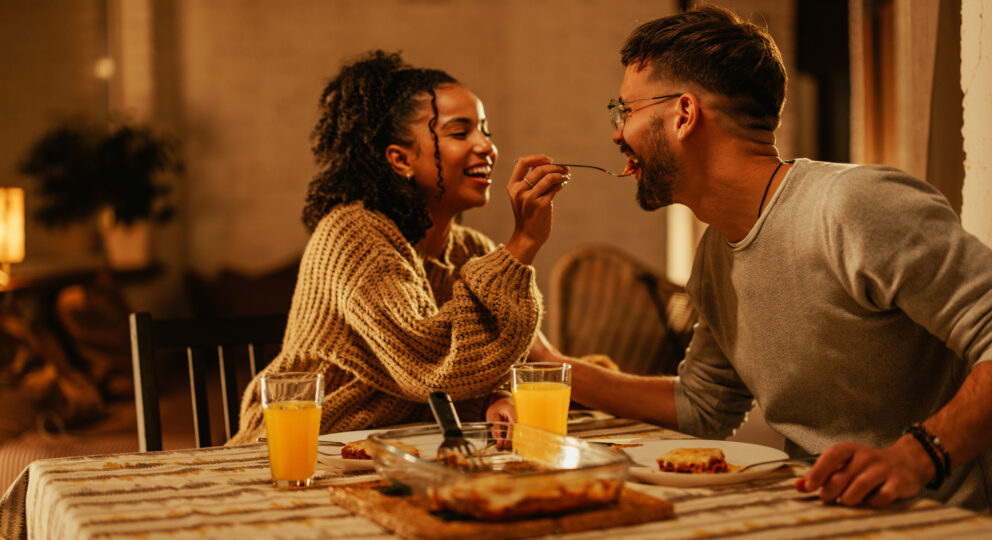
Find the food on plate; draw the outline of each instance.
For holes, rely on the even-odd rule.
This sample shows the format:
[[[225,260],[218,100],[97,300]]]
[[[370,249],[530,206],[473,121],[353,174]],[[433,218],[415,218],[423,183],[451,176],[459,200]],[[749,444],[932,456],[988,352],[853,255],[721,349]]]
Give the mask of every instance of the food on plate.
[[[728,464],[724,454],[719,448],[676,448],[660,456],[657,461],[660,470],[664,472],[687,473],[718,473],[729,472],[738,468]]]
[[[611,449],[621,451],[625,448],[643,447],[643,443],[608,443]]]
[[[341,457],[345,459],[368,460],[372,460],[372,443],[367,438],[362,440],[354,441],[348,443],[341,449]],[[416,456],[420,455],[419,450],[414,446],[397,441],[388,441],[389,444],[409,454]]]
[[[453,448],[439,448],[435,458],[435,462],[443,464],[449,467],[466,470],[470,468],[470,465],[466,454]]]
[[[503,475],[488,475],[471,481],[433,487],[429,492],[429,496],[438,507],[483,520],[499,520],[525,516],[550,514],[599,506],[617,500],[623,483],[612,479],[581,476],[553,478],[543,477],[518,477],[510,481]]]
[[[485,450],[474,452],[470,456],[453,448],[439,448],[434,461],[448,467],[468,471],[478,470],[494,474],[544,471],[551,470],[550,466],[526,459],[508,459],[498,453],[489,453]]]

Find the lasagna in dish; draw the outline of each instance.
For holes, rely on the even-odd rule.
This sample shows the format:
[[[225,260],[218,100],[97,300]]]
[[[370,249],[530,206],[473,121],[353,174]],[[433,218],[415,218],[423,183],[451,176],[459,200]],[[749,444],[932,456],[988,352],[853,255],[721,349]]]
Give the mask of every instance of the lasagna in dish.
[[[553,514],[561,512],[596,507],[615,501],[619,496],[622,483],[611,479],[585,477],[576,475],[555,478],[541,477],[509,477],[501,475],[491,475],[469,481],[435,487],[429,490],[429,495],[436,507],[445,509],[486,521],[518,518],[523,516]]]
[[[372,460],[372,443],[367,439],[357,441],[349,442],[341,449],[341,457],[345,459]],[[389,441],[390,444],[405,452],[417,456],[421,455],[416,447],[396,441]]]
[[[685,473],[721,473],[730,471],[730,467],[726,461],[724,453],[720,450],[715,448],[677,448],[662,455],[657,460],[660,471],[664,472]]]

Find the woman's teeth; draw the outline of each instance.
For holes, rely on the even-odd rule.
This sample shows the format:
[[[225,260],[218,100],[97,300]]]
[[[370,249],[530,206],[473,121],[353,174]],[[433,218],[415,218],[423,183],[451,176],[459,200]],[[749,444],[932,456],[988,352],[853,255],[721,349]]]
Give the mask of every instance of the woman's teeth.
[[[492,170],[492,166],[476,166],[465,170],[464,173],[468,176],[483,177],[487,177],[491,174]]]

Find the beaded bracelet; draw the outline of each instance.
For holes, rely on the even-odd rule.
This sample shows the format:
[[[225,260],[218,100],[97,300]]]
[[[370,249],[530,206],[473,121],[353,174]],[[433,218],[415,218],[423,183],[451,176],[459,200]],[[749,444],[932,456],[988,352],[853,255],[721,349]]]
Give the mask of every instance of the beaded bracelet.
[[[932,434],[921,423],[914,423],[903,430],[903,433],[909,433],[916,439],[926,452],[932,461],[935,468],[936,474],[934,479],[926,485],[926,489],[936,490],[940,488],[944,481],[950,474],[951,467],[949,455],[944,448],[938,437]]]

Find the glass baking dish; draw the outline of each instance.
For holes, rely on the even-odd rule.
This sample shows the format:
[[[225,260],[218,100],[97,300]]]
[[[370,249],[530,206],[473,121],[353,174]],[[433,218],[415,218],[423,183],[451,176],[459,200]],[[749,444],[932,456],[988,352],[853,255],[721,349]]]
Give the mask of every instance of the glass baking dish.
[[[473,448],[473,462],[478,464],[471,470],[463,460],[460,466],[449,466],[436,461],[443,436],[439,427],[435,425],[396,429],[370,435],[375,466],[384,479],[409,487],[414,494],[424,496],[437,507],[487,521],[557,513],[601,506],[615,502],[628,475],[631,462],[625,453],[574,438],[519,424],[493,423],[466,423],[461,426],[465,438]],[[493,436],[494,431],[507,434],[505,438]]]

